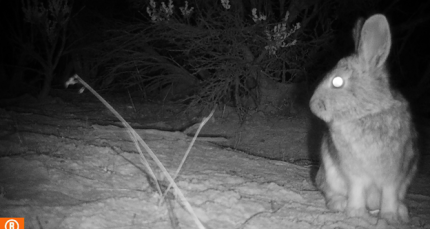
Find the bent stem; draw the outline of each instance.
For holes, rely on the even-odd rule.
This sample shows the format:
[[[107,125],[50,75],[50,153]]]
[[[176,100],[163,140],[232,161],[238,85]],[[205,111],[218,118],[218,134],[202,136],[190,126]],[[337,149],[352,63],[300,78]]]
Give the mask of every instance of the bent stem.
[[[148,162],[145,158],[140,148],[136,141],[137,140],[140,144],[148,153],[157,165],[162,171],[166,178],[169,180],[170,184],[174,189],[176,194],[180,199],[189,213],[190,213],[195,223],[199,229],[205,229],[205,228],[198,218],[192,207],[183,194],[166,169],[154,153],[131,126],[127,123],[123,117],[102,97],[83,80],[76,74],[65,83],[66,86],[75,84],[79,82],[92,93],[113,113],[121,122],[126,128],[132,140],[134,141],[142,160],[144,164],[148,169],[157,186],[158,191],[161,195],[162,193],[157,180],[154,173],[150,167]],[[81,88],[81,92],[83,91]]]

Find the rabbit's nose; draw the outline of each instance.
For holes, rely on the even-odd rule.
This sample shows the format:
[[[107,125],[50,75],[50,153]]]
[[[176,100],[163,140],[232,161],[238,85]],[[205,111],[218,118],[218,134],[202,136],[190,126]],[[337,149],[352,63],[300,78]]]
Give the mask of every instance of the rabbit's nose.
[[[313,113],[318,117],[323,120],[327,122],[331,121],[332,117],[330,113],[327,109],[328,109],[326,102],[324,102],[324,100],[317,98],[319,99],[315,99],[311,100],[310,104],[310,108]]]
[[[310,107],[312,111],[316,114],[317,114],[322,111],[326,111],[326,106],[323,100],[319,99],[312,99],[310,102]]]

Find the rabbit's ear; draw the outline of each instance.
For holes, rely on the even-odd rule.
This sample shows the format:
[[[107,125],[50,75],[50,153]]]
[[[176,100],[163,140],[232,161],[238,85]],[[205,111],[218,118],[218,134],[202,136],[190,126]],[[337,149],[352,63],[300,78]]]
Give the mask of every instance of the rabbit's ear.
[[[360,35],[361,29],[363,25],[363,18],[359,18],[357,21],[353,30],[353,35],[354,45],[356,46],[354,46],[356,50],[358,50],[360,42]]]
[[[360,37],[360,41],[358,47],[358,54],[368,65],[368,67],[381,67],[385,62],[387,58],[390,51],[391,43],[391,35],[389,25],[386,17],[380,14],[377,14],[367,19],[362,28]]]

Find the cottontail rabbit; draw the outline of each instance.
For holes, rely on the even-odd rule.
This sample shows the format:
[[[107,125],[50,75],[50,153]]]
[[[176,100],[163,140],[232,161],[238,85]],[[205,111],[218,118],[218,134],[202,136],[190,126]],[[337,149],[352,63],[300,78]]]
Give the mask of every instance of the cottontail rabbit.
[[[325,196],[327,207],[332,210],[339,211],[344,211],[350,216],[366,218],[370,216],[368,210],[380,210],[380,217],[392,224],[404,223],[409,221],[408,210],[404,202],[405,195],[417,168],[416,132],[412,122],[408,103],[401,94],[391,88],[389,84],[389,75],[384,65],[390,52],[391,36],[389,25],[385,16],[377,14],[367,19],[362,27],[360,22],[356,25],[354,37],[355,37],[356,53],[340,60],[335,68],[327,74],[314,93],[310,101],[310,107],[313,113],[327,123],[327,130],[323,137],[321,146],[322,164],[317,174],[316,183]]]

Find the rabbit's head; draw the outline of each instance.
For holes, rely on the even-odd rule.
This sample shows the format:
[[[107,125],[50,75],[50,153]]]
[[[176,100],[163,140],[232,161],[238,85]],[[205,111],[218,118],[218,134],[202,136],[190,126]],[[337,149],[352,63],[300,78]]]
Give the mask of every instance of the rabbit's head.
[[[310,107],[313,113],[326,122],[341,122],[360,118],[368,115],[375,114],[383,110],[391,107],[397,103],[393,98],[389,83],[389,77],[385,64],[390,51],[391,43],[391,35],[389,25],[385,16],[377,14],[366,20],[363,26],[358,22],[354,30],[354,36],[356,50],[355,54],[342,59],[338,63],[335,68],[328,73],[316,89],[310,101]]]

